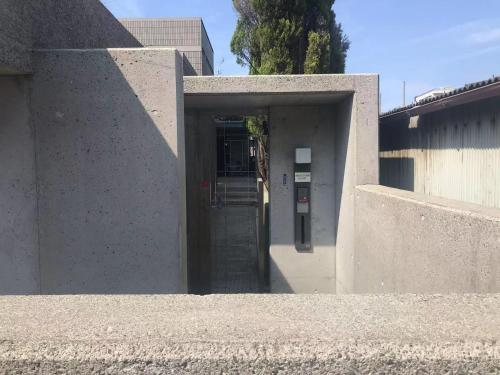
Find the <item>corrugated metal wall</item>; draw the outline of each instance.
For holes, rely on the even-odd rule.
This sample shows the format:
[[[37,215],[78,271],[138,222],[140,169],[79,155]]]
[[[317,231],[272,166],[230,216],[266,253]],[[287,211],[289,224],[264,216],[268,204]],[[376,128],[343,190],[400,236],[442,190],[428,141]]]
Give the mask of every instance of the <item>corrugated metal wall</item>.
[[[380,132],[380,169],[382,185],[489,206],[500,208],[500,97],[480,102],[432,113],[424,116],[410,125],[408,121],[382,122]]]

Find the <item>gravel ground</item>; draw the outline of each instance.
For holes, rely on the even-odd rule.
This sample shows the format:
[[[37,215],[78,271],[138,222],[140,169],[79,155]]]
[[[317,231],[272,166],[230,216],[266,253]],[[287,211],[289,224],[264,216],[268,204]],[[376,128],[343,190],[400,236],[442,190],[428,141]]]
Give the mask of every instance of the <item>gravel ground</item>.
[[[172,373],[391,373],[404,374],[427,373],[500,373],[500,295],[398,296],[269,295],[214,295],[205,297],[191,296],[68,296],[0,297],[0,373],[10,374],[23,373],[157,374]]]

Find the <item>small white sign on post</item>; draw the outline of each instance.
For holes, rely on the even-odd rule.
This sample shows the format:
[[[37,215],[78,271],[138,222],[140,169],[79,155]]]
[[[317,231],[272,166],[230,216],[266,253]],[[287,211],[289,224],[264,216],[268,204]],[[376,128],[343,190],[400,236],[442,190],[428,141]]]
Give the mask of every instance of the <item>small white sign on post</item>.
[[[295,172],[295,182],[298,183],[310,183],[311,181],[311,172]]]

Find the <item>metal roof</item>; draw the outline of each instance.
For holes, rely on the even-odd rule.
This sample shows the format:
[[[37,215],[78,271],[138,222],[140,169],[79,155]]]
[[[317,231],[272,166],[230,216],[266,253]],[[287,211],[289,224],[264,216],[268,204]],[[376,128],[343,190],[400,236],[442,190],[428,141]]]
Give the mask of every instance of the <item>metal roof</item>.
[[[500,82],[500,76],[495,76],[489,79],[477,82],[471,83],[445,94],[440,95],[433,98],[426,99],[416,103],[403,107],[396,108],[390,111],[381,114],[380,117],[382,118],[386,118],[416,109],[439,101],[443,101],[443,99],[453,99],[453,97],[470,92],[474,90],[490,87],[492,85],[498,85]]]

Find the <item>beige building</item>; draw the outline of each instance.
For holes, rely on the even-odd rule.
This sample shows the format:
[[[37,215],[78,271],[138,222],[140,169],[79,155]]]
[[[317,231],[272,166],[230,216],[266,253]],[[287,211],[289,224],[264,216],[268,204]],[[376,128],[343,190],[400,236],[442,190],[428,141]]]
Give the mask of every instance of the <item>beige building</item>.
[[[195,75],[214,75],[214,52],[202,19],[200,18],[161,18],[159,19],[121,19],[120,21],[135,38],[145,47],[172,47],[177,49],[184,57],[184,75],[188,76]]]

